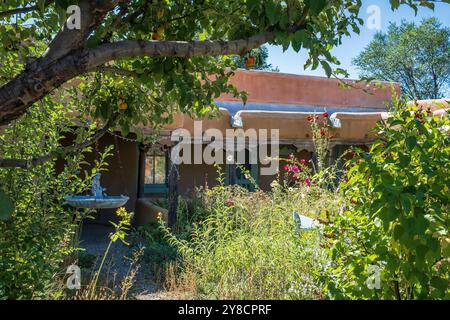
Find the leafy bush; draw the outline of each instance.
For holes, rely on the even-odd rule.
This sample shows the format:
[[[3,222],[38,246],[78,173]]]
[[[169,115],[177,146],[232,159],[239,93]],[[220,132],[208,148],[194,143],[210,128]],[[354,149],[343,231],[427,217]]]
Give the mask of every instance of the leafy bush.
[[[381,123],[377,128],[381,137],[367,153],[361,152],[349,163],[348,181],[342,184],[342,192],[346,204],[339,213],[332,217],[331,222],[325,229],[332,263],[326,278],[326,288],[329,296],[335,298],[402,299],[449,298],[449,276],[450,242],[448,226],[449,222],[450,174],[450,121],[448,115],[442,118],[432,115],[431,110],[421,110],[417,106],[407,107],[400,101],[395,100],[395,110],[385,124]],[[380,276],[379,290],[374,286],[378,271]]]
[[[325,264],[325,258],[319,240],[317,231],[299,231],[293,218],[293,212],[297,211],[306,215],[313,216],[322,208],[333,208],[337,202],[336,197],[330,192],[308,187],[301,181],[301,185],[291,186],[275,183],[273,192],[267,193],[259,190],[252,192],[238,186],[219,186],[203,190],[198,210],[207,213],[206,217],[193,224],[189,239],[181,239],[167,231],[170,243],[177,247],[180,257],[180,270],[176,277],[180,288],[192,288],[195,298],[232,299],[280,299],[321,298],[321,288],[317,280]]]
[[[160,223],[158,221],[154,221],[147,224],[143,226],[138,227],[132,234],[132,238],[131,242],[133,246],[136,246],[143,242],[145,245],[143,257],[143,261],[148,264],[153,268],[160,264],[164,264],[166,262],[174,260],[177,256],[177,250],[167,242],[164,236],[165,234],[161,231],[160,227]]]
[[[0,234],[0,298],[19,299],[44,298],[55,297],[61,292],[58,286],[59,275],[65,271],[62,267],[76,250],[77,227],[82,217],[81,213],[63,205],[65,195],[79,193],[89,188],[91,176],[105,164],[100,162],[92,172],[86,172],[82,179],[79,174],[83,161],[83,154],[80,152],[67,158],[65,166],[60,172],[55,166],[54,159],[29,170],[0,168],[0,193],[12,205],[10,210],[1,205]],[[54,104],[48,100],[33,107],[17,122],[7,128],[0,135],[0,154],[2,158],[28,159],[50,153],[61,148],[60,140],[70,133],[74,133],[79,140],[89,138],[90,131],[80,127],[75,131],[71,129],[73,123],[66,116],[68,110],[63,106]]]

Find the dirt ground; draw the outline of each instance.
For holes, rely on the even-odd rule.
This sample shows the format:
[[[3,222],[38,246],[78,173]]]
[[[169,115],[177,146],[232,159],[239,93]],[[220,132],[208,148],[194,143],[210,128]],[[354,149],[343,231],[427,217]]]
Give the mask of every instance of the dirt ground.
[[[92,268],[96,268],[100,263],[109,243],[108,235],[113,231],[113,227],[103,224],[90,223],[83,226],[80,241],[80,247],[86,250],[80,254],[90,258],[95,261]],[[120,241],[116,241],[111,247],[106,259],[106,264],[103,268],[104,274],[116,284],[120,284],[121,280],[126,276],[130,269],[133,253],[140,246],[134,242],[133,246],[127,246]],[[170,295],[162,290],[160,285],[156,285],[156,280],[149,267],[141,260],[137,264],[138,267],[134,284],[129,293],[129,299],[148,300],[155,300],[170,299]]]

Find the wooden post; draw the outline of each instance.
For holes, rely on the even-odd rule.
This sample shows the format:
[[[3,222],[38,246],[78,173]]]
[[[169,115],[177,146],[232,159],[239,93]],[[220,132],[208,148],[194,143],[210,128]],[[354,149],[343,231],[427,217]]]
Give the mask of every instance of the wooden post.
[[[141,144],[138,148],[139,156],[139,163],[138,184],[138,199],[144,197],[145,177],[146,154],[147,150]]]
[[[169,168],[168,181],[168,225],[171,230],[175,231],[177,220],[178,196],[179,196],[178,187],[179,171],[179,167],[170,160]]]

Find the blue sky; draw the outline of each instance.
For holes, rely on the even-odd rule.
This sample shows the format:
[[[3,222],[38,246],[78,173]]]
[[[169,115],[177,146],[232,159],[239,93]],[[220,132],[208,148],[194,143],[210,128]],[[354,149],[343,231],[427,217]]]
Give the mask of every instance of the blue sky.
[[[417,16],[415,16],[414,10],[404,5],[395,11],[390,10],[389,0],[363,0],[363,7],[361,11],[361,17],[365,20],[370,16],[365,12],[370,5],[376,5],[380,7],[381,11],[381,31],[385,31],[391,22],[399,24],[403,20],[413,21],[419,23],[422,19],[430,17],[437,17],[443,25],[450,27],[450,4],[437,3],[434,11],[424,7],[419,8]],[[363,26],[359,35],[353,33],[351,37],[344,38],[341,46],[337,48],[333,49],[333,54],[340,60],[342,68],[346,69],[349,73],[351,78],[358,78],[358,69],[351,65],[351,60],[356,56],[369,44],[377,30],[371,30],[365,26]],[[325,76],[325,72],[320,67],[314,71],[308,70],[304,70],[303,66],[307,58],[307,52],[303,49],[298,53],[290,49],[283,53],[282,47],[276,46],[269,46],[269,57],[268,62],[274,66],[278,66],[281,72],[299,74]]]

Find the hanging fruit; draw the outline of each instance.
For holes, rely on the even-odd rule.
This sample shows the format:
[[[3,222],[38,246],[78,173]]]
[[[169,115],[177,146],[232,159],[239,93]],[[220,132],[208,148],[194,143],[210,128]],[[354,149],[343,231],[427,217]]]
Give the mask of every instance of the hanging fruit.
[[[124,110],[128,109],[128,104],[121,98],[119,98],[118,103],[118,107],[120,110]]]
[[[253,68],[255,64],[255,57],[251,55],[249,55],[245,58],[245,62],[246,68],[247,70],[252,69],[253,69]]]
[[[165,31],[164,27],[160,27],[158,28],[153,32],[152,37],[153,40],[161,40],[162,37]]]
[[[153,40],[157,41],[161,39],[161,35],[157,32],[153,32],[152,36],[152,40]]]

